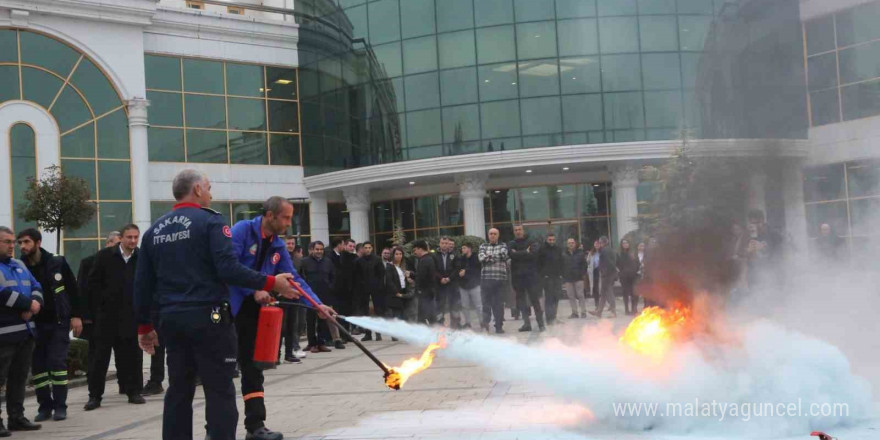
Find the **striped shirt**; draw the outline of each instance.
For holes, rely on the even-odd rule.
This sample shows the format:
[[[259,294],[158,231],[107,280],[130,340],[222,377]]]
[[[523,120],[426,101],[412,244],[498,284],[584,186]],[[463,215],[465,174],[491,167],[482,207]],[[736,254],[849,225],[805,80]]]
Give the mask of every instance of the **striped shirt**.
[[[500,242],[496,244],[486,243],[480,245],[478,258],[482,265],[482,269],[481,278],[487,280],[508,280],[508,267],[507,263],[509,259],[509,254],[507,245]]]

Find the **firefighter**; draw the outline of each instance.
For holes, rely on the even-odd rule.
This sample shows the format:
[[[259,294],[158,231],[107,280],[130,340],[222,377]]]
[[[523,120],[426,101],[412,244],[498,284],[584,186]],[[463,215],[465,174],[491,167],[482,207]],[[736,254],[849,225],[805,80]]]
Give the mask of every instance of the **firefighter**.
[[[78,337],[82,330],[82,323],[77,281],[65,258],[51,253],[42,248],[42,235],[37,229],[29,228],[18,233],[17,240],[24,261],[28,269],[39,282],[46,293],[42,312],[35,317],[36,327],[36,344],[33,355],[32,370],[35,392],[39,403],[38,414],[35,418],[36,423],[50,419],[63,420],[67,417],[67,398],[68,388],[67,356],[70,343],[70,330]]]
[[[290,300],[300,297],[290,284],[294,277],[288,273],[266,276],[239,263],[232,249],[231,230],[220,213],[209,209],[212,198],[210,181],[204,173],[188,168],[176,174],[172,184],[172,192],[177,203],[172,211],[162,216],[144,233],[135,276],[134,299],[140,347],[151,355],[159,340],[151,318],[156,317],[165,347],[168,366],[169,384],[164,401],[163,424],[163,440],[193,439],[192,405],[197,375],[202,381],[206,402],[207,435],[213,440],[234,440],[238,418],[233,378],[237,357],[237,340],[230,312],[228,284],[260,291],[274,290]]]
[[[278,196],[269,198],[264,204],[262,215],[250,220],[240,221],[232,228],[232,246],[236,256],[241,264],[255,269],[266,275],[272,275],[280,273],[292,273],[295,280],[318,304],[322,303],[295,270],[284,240],[278,235],[283,233],[291,226],[294,206],[287,200]],[[241,369],[241,390],[245,407],[245,416],[246,440],[279,440],[283,438],[282,433],[274,432],[265,427],[266,411],[264,402],[263,373],[253,362],[258,319],[261,304],[266,304],[274,300],[265,290],[233,287],[231,291],[231,310],[235,318],[235,325],[238,337],[238,362]],[[329,311],[326,306],[320,305],[324,308],[320,312],[325,316]],[[301,303],[308,304],[304,299],[300,299]]]

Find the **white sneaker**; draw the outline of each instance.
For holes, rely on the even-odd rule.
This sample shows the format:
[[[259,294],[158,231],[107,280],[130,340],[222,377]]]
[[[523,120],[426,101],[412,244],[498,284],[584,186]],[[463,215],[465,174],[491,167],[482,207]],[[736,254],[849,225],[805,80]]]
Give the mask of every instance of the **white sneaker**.
[[[300,350],[294,352],[294,355],[298,358],[303,359],[301,358],[306,358],[308,353],[304,351]]]

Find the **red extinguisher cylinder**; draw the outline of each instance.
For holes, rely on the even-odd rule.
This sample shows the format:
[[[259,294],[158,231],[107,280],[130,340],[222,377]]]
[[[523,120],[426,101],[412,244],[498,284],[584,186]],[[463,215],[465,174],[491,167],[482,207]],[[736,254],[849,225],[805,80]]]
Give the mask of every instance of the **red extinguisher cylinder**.
[[[274,306],[262,306],[260,310],[259,314],[253,359],[254,364],[258,369],[263,370],[274,369],[278,360],[283,316],[283,312],[281,308]]]

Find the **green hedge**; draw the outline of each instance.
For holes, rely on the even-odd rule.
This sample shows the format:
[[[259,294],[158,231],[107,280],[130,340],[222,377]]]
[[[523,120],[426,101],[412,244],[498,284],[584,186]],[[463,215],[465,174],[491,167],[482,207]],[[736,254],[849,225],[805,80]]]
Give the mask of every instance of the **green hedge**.
[[[69,377],[74,377],[77,370],[86,372],[88,368],[88,353],[89,341],[75,338],[71,340],[67,357],[68,373]]]

